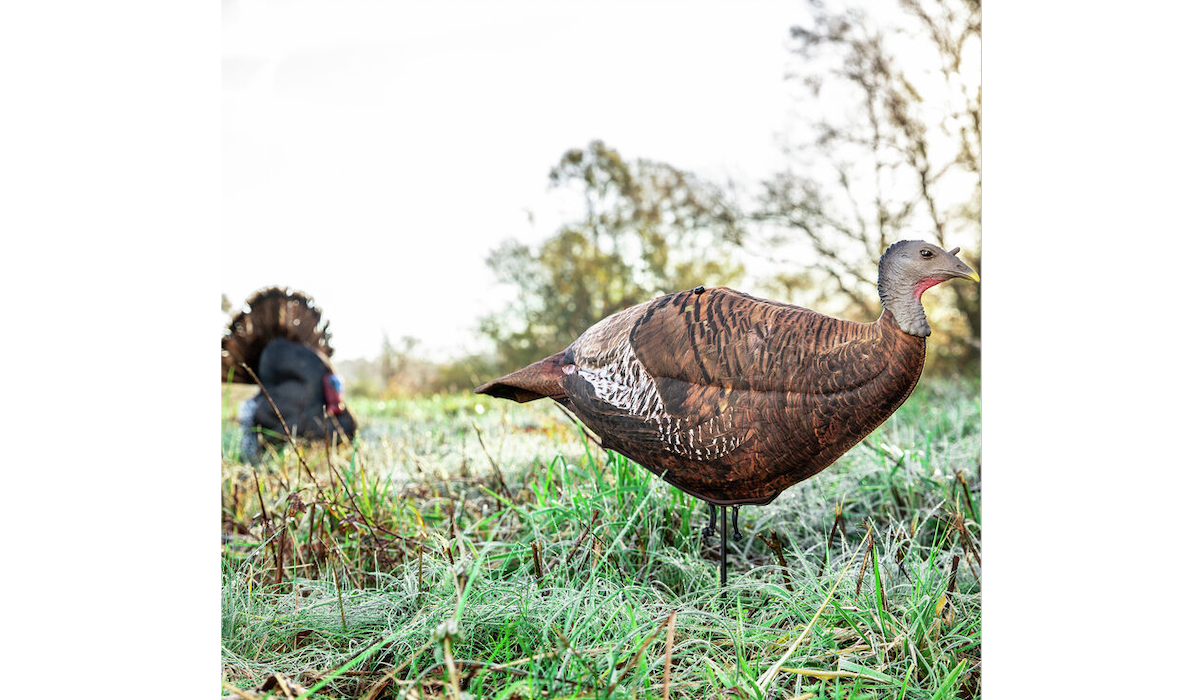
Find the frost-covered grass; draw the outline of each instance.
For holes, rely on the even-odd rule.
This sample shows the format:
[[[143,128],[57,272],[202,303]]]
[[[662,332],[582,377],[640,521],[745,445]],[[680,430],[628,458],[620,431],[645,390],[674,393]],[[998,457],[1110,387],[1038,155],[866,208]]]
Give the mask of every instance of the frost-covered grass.
[[[254,470],[236,463],[236,425],[226,420],[223,441],[223,692],[243,697],[416,698],[714,698],[977,698],[980,672],[980,411],[977,386],[926,380],[894,417],[827,471],[789,490],[769,506],[741,510],[742,542],[731,542],[730,581],[724,593],[717,587],[718,536],[701,539],[707,508],[620,456],[598,450],[550,401],[519,405],[465,394],[385,402],[352,402],[363,427],[357,445],[329,453],[322,444],[286,450]]]

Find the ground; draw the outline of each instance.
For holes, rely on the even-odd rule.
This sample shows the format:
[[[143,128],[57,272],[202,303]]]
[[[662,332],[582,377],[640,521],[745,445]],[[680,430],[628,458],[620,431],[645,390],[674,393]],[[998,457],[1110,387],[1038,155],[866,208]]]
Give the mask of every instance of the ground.
[[[222,512],[222,694],[231,698],[673,698],[928,699],[980,697],[980,411],[977,382],[926,379],[895,416],[826,471],[792,488],[767,507],[742,509],[743,541],[731,544],[729,586],[718,588],[719,536],[700,537],[708,509],[623,457],[602,451],[551,401],[520,405],[467,394],[382,401],[350,400],[363,428],[354,446],[290,445],[255,468],[238,464],[237,393],[227,393],[223,411]]]

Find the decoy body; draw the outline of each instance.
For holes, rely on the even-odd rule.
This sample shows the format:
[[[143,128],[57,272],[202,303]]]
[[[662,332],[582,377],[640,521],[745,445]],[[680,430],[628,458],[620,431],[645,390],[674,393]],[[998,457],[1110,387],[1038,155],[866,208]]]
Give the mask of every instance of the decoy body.
[[[757,298],[728,288],[697,289],[666,295],[615,314],[590,327],[565,350],[478,388],[477,392],[521,402],[547,397],[560,402],[601,438],[603,445],[630,458],[676,487],[710,503],[710,522],[704,533],[711,535],[716,506],[735,506],[734,527],[736,532],[737,506],[768,504],[787,488],[820,472],[881,424],[909,397],[922,372],[929,328],[920,296],[934,285],[952,278],[980,279],[976,273],[951,252],[918,240],[892,244],[879,261],[878,289],[884,309],[873,324],[841,320],[800,307]],[[722,584],[724,580],[725,528],[722,516]]]
[[[322,323],[320,310],[304,293],[277,288],[268,288],[258,292],[247,301],[247,307],[232,318],[222,340],[222,381],[257,384],[241,363],[249,366],[262,384],[259,393],[240,407],[243,432],[242,459],[256,463],[260,453],[260,437],[277,444],[285,434],[282,416],[293,438],[323,439],[352,438],[357,430],[355,418],[344,403],[341,392],[341,381],[330,363],[332,352],[326,322]]]

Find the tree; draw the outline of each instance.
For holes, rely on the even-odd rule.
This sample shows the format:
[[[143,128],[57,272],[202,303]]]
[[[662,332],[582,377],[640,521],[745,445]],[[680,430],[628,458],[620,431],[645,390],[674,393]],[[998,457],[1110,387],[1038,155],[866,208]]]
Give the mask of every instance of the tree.
[[[398,345],[393,343],[386,333],[383,338],[381,350],[378,360],[379,370],[384,392],[388,395],[397,394],[412,363],[412,352],[419,342],[417,338],[410,336],[403,336],[400,340]]]
[[[729,284],[743,275],[743,266],[735,260],[735,251],[743,242],[742,218],[719,187],[664,163],[640,159],[629,164],[601,141],[593,141],[586,149],[569,149],[550,173],[550,187],[578,196],[579,218],[561,226],[555,235],[535,248],[510,239],[490,253],[487,262],[501,283],[515,286],[520,292],[507,311],[484,318],[480,331],[495,341],[500,362],[513,369],[560,350],[586,329],[607,315],[662,294],[699,285]]]
[[[821,301],[840,301],[845,312],[868,320],[878,313],[876,262],[891,243],[906,238],[930,239],[946,249],[961,245],[964,260],[980,271],[982,94],[978,71],[981,36],[981,9],[978,0],[899,0],[895,27],[882,22],[883,5],[870,5],[871,15],[857,8],[828,9],[824,3],[810,0],[812,23],[791,29],[796,70],[788,77],[802,88],[800,110],[805,116],[795,140],[786,146],[792,165],[766,182],[756,219],[773,225],[767,241],[777,250],[789,250],[815,260],[816,277],[807,285],[809,297],[815,289],[834,290]],[[960,367],[978,362],[981,304],[977,285],[951,285],[935,299],[949,298],[949,310],[932,303],[930,311],[957,341],[937,344],[941,359]]]

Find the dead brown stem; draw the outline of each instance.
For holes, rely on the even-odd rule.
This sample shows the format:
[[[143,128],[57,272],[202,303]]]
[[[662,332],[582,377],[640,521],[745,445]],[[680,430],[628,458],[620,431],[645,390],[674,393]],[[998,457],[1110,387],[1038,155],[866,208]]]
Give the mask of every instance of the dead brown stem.
[[[493,470],[493,473],[499,485],[500,489],[509,500],[513,500],[513,497],[504,480],[500,470],[496,462],[491,456],[485,444],[480,430],[477,424],[473,422],[472,426],[476,434],[482,449]]]
[[[841,520],[843,510],[842,507],[842,502],[839,502],[835,508],[835,517],[830,529],[829,535],[826,548],[826,555],[822,560],[818,572],[818,577],[822,576],[827,561],[831,555],[832,546],[834,535],[837,530]]]
[[[651,634],[647,636],[632,658],[627,661],[618,677],[609,685],[607,692],[609,695],[615,690],[617,686],[637,664],[643,654],[650,643],[667,624],[674,619],[674,611],[666,618],[665,618]]]
[[[582,530],[579,537],[572,548],[570,552],[558,565],[564,565],[570,562],[586,537],[589,534],[600,514],[599,511],[593,511],[593,516],[589,525]]]
[[[543,585],[543,570],[540,553],[540,543],[535,540],[531,545],[532,554],[536,577],[538,582],[539,588]]]
[[[670,684],[670,669],[675,627],[676,611],[672,611],[669,616],[668,620],[665,646],[663,672],[663,700],[669,700]]]
[[[763,541],[775,554],[779,565],[783,573],[787,590],[794,591],[792,584],[790,574],[782,549],[782,545],[774,529],[770,529],[770,539],[768,540],[762,533],[758,533],[757,537]]]
[[[864,551],[863,560],[856,586],[856,597],[860,594],[862,581],[867,567],[868,554]],[[867,522],[866,547],[868,551],[872,550],[874,542],[874,537],[871,523]]]
[[[962,487],[963,492],[967,502],[968,507],[971,513],[972,520],[978,523],[979,519],[974,506],[969,487],[965,478],[961,471],[956,470],[956,477],[959,483]]]

